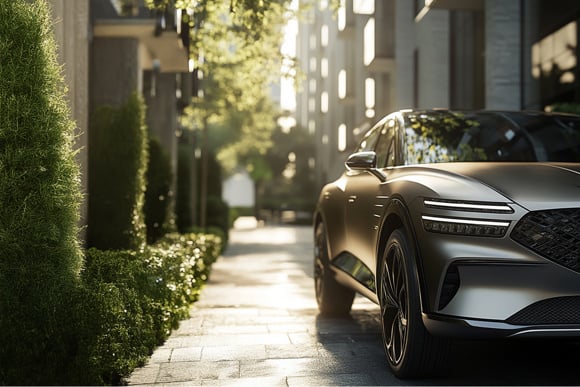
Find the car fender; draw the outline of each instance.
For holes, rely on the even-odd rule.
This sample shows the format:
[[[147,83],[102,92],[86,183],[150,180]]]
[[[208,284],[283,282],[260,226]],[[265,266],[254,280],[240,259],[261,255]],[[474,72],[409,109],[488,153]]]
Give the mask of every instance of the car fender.
[[[422,313],[427,310],[426,306],[429,305],[427,293],[424,286],[423,275],[423,267],[421,263],[421,254],[417,239],[415,230],[406,204],[403,198],[399,196],[395,196],[391,200],[385,211],[380,231],[380,236],[378,240],[376,256],[377,258],[375,273],[375,284],[380,283],[376,277],[379,271],[380,260],[383,254],[388,240],[393,231],[401,227],[411,241],[411,247],[413,250],[415,259],[414,262],[415,266],[413,271],[419,286],[419,293],[421,309]]]
[[[344,248],[343,244],[346,240],[344,222],[344,209],[337,204],[345,201],[343,200],[335,200],[334,196],[339,195],[344,196],[344,194],[332,183],[323,187],[314,216],[314,230],[319,221],[325,224],[327,233],[334,236],[332,239],[328,238],[329,257],[332,261]]]

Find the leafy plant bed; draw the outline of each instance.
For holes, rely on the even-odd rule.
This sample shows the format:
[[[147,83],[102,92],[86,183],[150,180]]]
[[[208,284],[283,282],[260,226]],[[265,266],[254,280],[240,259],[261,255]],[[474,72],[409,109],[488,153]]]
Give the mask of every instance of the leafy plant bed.
[[[78,320],[83,322],[80,327],[75,369],[82,370],[82,374],[72,375],[70,382],[81,384],[122,384],[124,379],[137,367],[143,365],[155,347],[161,344],[178,325],[180,320],[188,317],[190,307],[198,298],[201,288],[208,278],[212,264],[220,254],[222,241],[219,236],[204,234],[175,234],[167,235],[153,245],[137,250],[102,251],[95,249],[88,249],[85,267],[81,274],[82,284],[80,295]]]

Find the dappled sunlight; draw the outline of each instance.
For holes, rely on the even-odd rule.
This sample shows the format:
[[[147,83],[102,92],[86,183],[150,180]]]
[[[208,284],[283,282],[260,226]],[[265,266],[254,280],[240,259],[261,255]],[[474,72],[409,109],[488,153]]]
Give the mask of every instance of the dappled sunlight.
[[[294,244],[300,241],[303,242],[307,238],[312,239],[312,234],[309,227],[307,232],[304,232],[304,228],[290,227],[268,227],[260,228],[260,223],[250,218],[243,218],[240,223],[236,224],[236,228],[230,233],[230,244],[258,244],[281,245]]]

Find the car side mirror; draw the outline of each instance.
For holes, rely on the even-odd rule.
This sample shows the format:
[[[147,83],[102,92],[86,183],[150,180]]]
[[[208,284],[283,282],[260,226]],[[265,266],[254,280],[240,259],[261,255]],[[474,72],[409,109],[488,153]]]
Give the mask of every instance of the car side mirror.
[[[345,165],[348,170],[365,170],[372,169],[376,168],[377,162],[377,154],[373,151],[364,151],[351,154],[346,160]]]

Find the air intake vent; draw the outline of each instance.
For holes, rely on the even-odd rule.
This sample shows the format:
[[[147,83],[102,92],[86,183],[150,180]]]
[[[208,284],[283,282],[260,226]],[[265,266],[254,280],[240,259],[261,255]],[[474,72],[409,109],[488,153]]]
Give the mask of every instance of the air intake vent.
[[[569,297],[560,297],[543,300],[530,305],[515,314],[506,320],[508,323],[518,325],[533,325],[556,324],[580,324],[580,297],[575,296]]]
[[[550,260],[575,271],[580,273],[580,208],[575,208],[571,209],[564,209],[530,212],[521,219],[515,227],[511,234],[511,238],[517,242]]]
[[[448,269],[446,274],[444,280],[441,291],[441,295],[439,301],[439,310],[440,310],[447,306],[452,299],[456,294],[459,288],[460,284],[460,278],[458,269],[456,265],[452,264]]]

